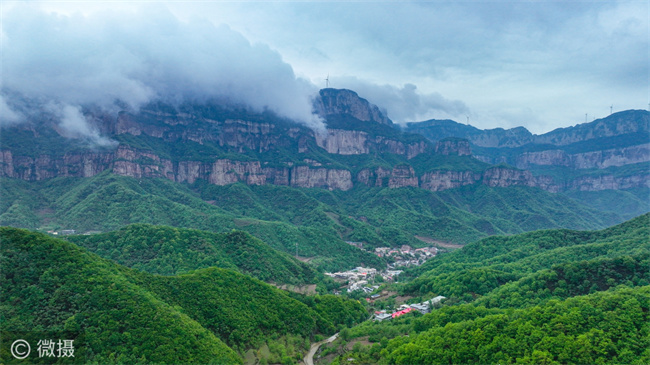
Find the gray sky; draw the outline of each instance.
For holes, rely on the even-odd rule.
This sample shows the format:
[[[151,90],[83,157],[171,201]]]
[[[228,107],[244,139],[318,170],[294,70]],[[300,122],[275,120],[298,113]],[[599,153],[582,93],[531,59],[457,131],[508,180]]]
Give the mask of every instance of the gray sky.
[[[20,121],[25,115],[11,97],[17,93],[42,101],[65,118],[75,107],[94,102],[108,108],[118,98],[135,108],[156,97],[177,99],[216,97],[270,109],[316,128],[321,123],[309,113],[309,96],[324,86],[328,74],[331,88],[351,88],[386,111],[396,123],[449,118],[484,128],[524,126],[536,134],[580,123],[609,115],[611,105],[614,111],[648,108],[650,100],[650,4],[645,1],[535,1],[319,2],[301,1],[215,2],[2,2],[2,90],[0,112],[4,123]]]

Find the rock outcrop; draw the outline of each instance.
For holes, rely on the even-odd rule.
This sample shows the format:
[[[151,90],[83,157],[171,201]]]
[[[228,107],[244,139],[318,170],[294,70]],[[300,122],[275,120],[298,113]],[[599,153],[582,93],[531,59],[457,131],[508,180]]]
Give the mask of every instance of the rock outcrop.
[[[621,166],[650,161],[650,143],[630,147],[602,150],[580,153],[570,154],[562,150],[549,150],[533,152],[527,152],[517,156],[515,166],[521,169],[530,169],[533,165],[548,166],[563,166],[575,169],[601,169],[613,166]]]
[[[474,184],[481,180],[481,174],[468,171],[431,171],[422,175],[420,179],[422,188],[432,191],[440,191]]]
[[[368,134],[362,131],[327,129],[326,134],[316,134],[315,137],[317,145],[325,149],[329,153],[345,155],[351,155],[366,154],[370,152],[368,144]]]
[[[328,88],[320,90],[319,96],[314,103],[314,108],[317,114],[325,118],[330,115],[348,115],[365,122],[374,122],[387,125],[392,125],[392,121],[383,114],[376,105],[370,104],[367,100],[360,97],[356,92],[345,89],[336,89]]]
[[[394,167],[389,178],[388,185],[389,188],[414,187],[418,187],[419,185],[418,177],[415,174],[414,169],[410,166],[402,165]]]
[[[455,138],[446,138],[441,140],[436,143],[435,150],[436,154],[446,155],[471,156],[471,150],[469,141],[465,139]]]
[[[524,186],[534,187],[536,184],[531,172],[523,170],[519,170],[500,166],[496,166],[488,169],[482,173],[482,183],[487,186],[494,187]]]
[[[572,190],[589,191],[596,191],[612,189],[617,190],[644,187],[650,188],[650,171],[642,174],[624,177],[620,177],[609,175],[598,176],[588,177],[590,176],[581,177],[571,182],[568,188]]]

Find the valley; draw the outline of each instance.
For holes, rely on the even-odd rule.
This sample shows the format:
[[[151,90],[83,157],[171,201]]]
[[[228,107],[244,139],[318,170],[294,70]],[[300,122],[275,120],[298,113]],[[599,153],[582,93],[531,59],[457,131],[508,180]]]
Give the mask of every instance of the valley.
[[[536,136],[524,130],[478,130],[450,121],[428,121],[400,127],[355,91],[323,88],[313,106],[328,128],[316,131],[280,116],[217,103],[171,105],[153,102],[139,110],[108,114],[87,109],[85,116],[115,144],[98,146],[59,134],[51,119],[44,118],[2,129],[0,149],[1,303],[2,332],[12,336],[28,331],[60,333],[78,340],[78,356],[92,363],[195,363],[298,364],[311,357],[314,364],[537,363],[650,362],[650,332],[648,312],[650,232],[647,137],[650,112],[635,110],[617,113],[601,120]],[[0,346],[3,361],[9,351]]]

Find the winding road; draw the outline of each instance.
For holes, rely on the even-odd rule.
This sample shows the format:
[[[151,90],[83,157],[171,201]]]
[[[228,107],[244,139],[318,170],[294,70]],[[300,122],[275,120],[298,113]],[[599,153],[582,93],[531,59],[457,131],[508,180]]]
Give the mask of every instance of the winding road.
[[[339,333],[337,333],[332,336],[326,339],[316,343],[312,344],[308,353],[304,360],[305,365],[313,365],[313,357],[318,350],[321,345],[332,342],[338,337]]]

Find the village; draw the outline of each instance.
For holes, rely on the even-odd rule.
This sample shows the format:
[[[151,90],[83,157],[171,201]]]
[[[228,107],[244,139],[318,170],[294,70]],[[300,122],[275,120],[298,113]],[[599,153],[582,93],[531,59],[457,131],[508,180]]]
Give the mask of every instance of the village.
[[[347,284],[346,293],[350,293],[361,291],[367,294],[371,294],[366,299],[369,303],[379,299],[383,295],[378,293],[380,286],[369,284],[380,282],[395,282],[397,278],[403,271],[397,268],[421,265],[438,254],[438,249],[435,247],[429,247],[414,249],[408,245],[404,245],[399,248],[383,247],[375,248],[374,252],[377,256],[385,258],[390,262],[385,270],[379,271],[374,268],[357,267],[347,271],[324,274],[339,282]],[[415,304],[402,304],[395,310],[389,313],[386,310],[376,311],[374,319],[380,321],[391,319],[410,312],[416,310],[424,314],[430,312],[431,308],[440,302],[445,297],[439,296],[430,300]],[[363,250],[363,244],[359,242],[346,242],[349,244]],[[340,295],[341,291],[335,290],[334,294]]]
[[[397,310],[393,311],[390,314],[387,310],[375,311],[374,320],[379,321],[389,320],[395,318],[413,311],[417,311],[423,314],[430,313],[431,309],[440,303],[443,299],[447,299],[443,296],[438,296],[426,301],[421,303],[411,304],[403,304],[398,307]]]
[[[384,282],[390,282],[395,281],[398,275],[404,271],[396,268],[412,266],[418,266],[437,255],[438,251],[437,247],[429,247],[414,249],[410,246],[404,245],[399,248],[383,247],[375,248],[374,252],[377,256],[385,258],[388,262],[387,269],[380,272],[373,268],[358,267],[354,269],[342,272],[328,273],[324,274],[334,279],[348,282],[347,293],[359,290],[370,293],[378,289],[378,286],[367,286],[378,274]],[[362,243],[358,242],[346,242],[360,249],[365,250]]]

